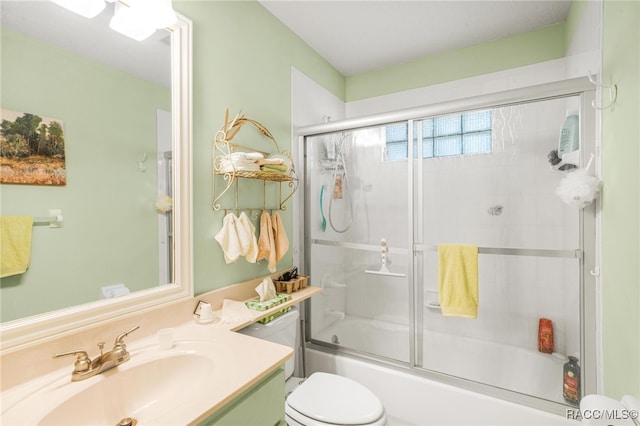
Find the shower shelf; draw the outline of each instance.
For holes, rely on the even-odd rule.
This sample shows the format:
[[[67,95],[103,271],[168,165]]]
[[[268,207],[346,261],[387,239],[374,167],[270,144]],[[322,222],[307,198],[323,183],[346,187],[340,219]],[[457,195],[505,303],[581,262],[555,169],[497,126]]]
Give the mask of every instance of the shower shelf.
[[[553,170],[569,172],[572,171],[580,166],[580,150],[577,150],[564,154],[561,160],[557,165],[551,166]]]
[[[297,188],[298,179],[294,169],[290,154],[285,150],[281,150],[272,134],[261,124],[238,113],[230,122],[227,109],[225,116],[225,122],[222,128],[216,133],[213,143],[213,160],[214,168],[212,176],[213,196],[212,207],[213,211],[226,210],[255,210],[261,208],[265,210],[286,210],[286,203],[293,195]],[[258,152],[266,156],[276,154],[291,164],[290,171],[286,173],[271,171],[257,171],[237,170],[231,162],[231,171],[228,164],[223,168],[223,160],[229,157],[232,153],[241,151]],[[263,207],[251,206],[238,206],[238,198],[240,187],[238,178],[263,181]],[[267,138],[276,150],[271,152],[248,147],[231,142],[245,124],[251,124],[256,127],[260,134]],[[276,208],[267,208],[267,191],[266,182],[279,182],[279,200]],[[234,185],[234,198],[235,202],[233,207],[223,207],[220,202],[223,196],[230,190]],[[216,184],[216,176],[222,176],[225,182],[222,186]],[[286,181],[289,190],[288,194],[283,193],[283,185]]]

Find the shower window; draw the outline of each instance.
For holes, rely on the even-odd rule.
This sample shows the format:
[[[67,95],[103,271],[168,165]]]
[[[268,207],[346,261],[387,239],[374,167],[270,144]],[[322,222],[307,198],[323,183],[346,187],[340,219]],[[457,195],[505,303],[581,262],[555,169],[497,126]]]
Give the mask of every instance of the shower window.
[[[421,121],[422,127],[422,157],[427,158],[488,153],[492,152],[492,110],[483,110],[460,114],[429,118]],[[408,155],[407,133],[408,123],[403,123],[386,125],[386,155],[387,161],[394,161],[406,159]],[[414,159],[418,156],[417,136],[414,136]],[[414,135],[418,134],[417,123],[414,123]]]

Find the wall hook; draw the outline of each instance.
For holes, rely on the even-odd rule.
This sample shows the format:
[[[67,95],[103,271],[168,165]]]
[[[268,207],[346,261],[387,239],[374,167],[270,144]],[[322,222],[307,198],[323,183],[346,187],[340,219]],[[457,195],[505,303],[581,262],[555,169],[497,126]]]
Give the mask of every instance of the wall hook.
[[[143,153],[143,157],[142,160],[138,161],[138,167],[140,171],[140,172],[144,173],[147,169],[145,163],[147,159],[147,152]]]
[[[602,89],[608,89],[610,102],[606,105],[598,106],[595,101],[596,100],[592,101],[592,107],[597,110],[611,109],[613,112],[617,98],[618,91],[617,90],[617,85],[615,84],[612,86],[605,85],[597,82],[596,77],[590,73],[589,73],[588,77],[591,83],[598,87]]]

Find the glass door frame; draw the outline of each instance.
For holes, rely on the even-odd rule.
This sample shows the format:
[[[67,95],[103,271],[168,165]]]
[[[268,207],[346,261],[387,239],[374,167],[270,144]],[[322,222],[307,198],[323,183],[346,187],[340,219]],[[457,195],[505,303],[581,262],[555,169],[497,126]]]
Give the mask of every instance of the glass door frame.
[[[294,212],[306,219],[297,236],[301,242],[294,262],[301,266],[301,273],[308,273],[309,255],[307,235],[311,233],[305,213],[310,208],[307,181],[305,137],[405,121],[408,122],[408,141],[413,141],[413,120],[426,117],[484,108],[493,108],[574,96],[580,96],[580,124],[581,144],[589,148],[581,150],[582,164],[586,164],[585,160],[586,152],[599,153],[596,135],[598,115],[592,105],[596,88],[586,76],[544,84],[432,104],[420,107],[296,128],[298,140],[295,158],[301,167],[304,185],[300,186],[295,202]],[[410,327],[410,359],[408,364],[400,362],[391,363],[387,360],[338,348],[334,345],[304,337],[302,341],[310,347],[332,353],[342,352],[351,353],[394,368],[409,369],[412,373],[437,381],[560,415],[566,415],[567,405],[427,370],[420,367],[422,363],[421,345],[422,341],[422,280],[414,279],[420,273],[421,263],[416,261],[425,248],[415,243],[414,230],[417,202],[414,190],[419,184],[413,160],[408,162],[407,189],[409,198],[408,219],[409,230],[408,261]],[[600,239],[598,226],[600,205],[598,200],[580,212],[581,231],[580,240],[580,314],[582,389],[584,395],[598,392],[599,382],[597,295],[597,286],[599,279],[594,272],[599,261],[599,249]],[[310,337],[310,301],[305,301],[303,331]],[[413,143],[408,143],[408,158],[413,159]],[[600,159],[596,153],[596,163]]]

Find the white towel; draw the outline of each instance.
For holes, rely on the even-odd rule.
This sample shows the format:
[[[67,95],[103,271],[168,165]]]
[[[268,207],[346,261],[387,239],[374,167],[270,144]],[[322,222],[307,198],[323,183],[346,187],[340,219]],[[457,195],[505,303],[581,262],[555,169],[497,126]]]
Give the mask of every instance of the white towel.
[[[240,322],[248,321],[253,319],[254,314],[243,302],[230,300],[231,299],[224,299],[222,308],[221,313],[221,319],[222,323],[230,324]]]
[[[258,255],[258,245],[255,234],[256,229],[245,212],[242,212],[236,222],[236,227],[241,248],[241,255],[245,256],[247,261],[251,263],[255,263]]]
[[[230,173],[238,171],[259,171],[260,167],[255,161],[245,160],[240,160],[234,161],[224,158],[220,162],[220,168],[219,172],[224,173]]]
[[[245,153],[245,158],[249,160],[253,160],[256,161],[262,159],[264,159],[264,155],[262,153],[256,152],[248,152],[250,153]]]
[[[235,262],[242,254],[242,248],[237,231],[236,223],[239,219],[232,213],[228,213],[223,219],[223,224],[222,228],[215,236],[216,241],[221,245],[223,252],[225,261],[227,264]]]

